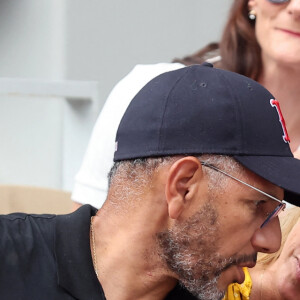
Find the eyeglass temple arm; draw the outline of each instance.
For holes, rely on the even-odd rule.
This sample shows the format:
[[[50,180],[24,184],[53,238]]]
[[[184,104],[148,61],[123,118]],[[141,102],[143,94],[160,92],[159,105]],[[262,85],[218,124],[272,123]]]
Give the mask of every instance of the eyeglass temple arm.
[[[241,180],[237,178],[232,175],[231,175],[224,171],[219,169],[212,165],[203,161],[200,161],[201,164],[210,168],[214,169],[214,170],[223,174],[230,177],[231,178],[253,189],[270,198],[282,204],[283,204],[284,199],[282,201],[263,191]]]

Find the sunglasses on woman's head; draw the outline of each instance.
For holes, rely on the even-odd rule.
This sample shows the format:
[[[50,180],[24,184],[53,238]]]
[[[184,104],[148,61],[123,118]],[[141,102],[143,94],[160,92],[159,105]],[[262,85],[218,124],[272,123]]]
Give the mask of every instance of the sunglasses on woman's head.
[[[270,2],[274,4],[281,4],[291,1],[289,0],[267,0]]]

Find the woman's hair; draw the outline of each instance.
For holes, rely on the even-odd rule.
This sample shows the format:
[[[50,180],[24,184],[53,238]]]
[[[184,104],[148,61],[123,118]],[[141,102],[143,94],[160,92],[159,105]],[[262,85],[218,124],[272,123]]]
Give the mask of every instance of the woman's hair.
[[[263,266],[267,266],[272,263],[278,259],[281,253],[289,234],[295,225],[300,219],[300,208],[298,207],[291,207],[285,212],[280,217],[280,221],[282,233],[282,238],[281,245],[280,249],[276,252],[271,254],[259,254],[258,259],[258,264],[262,265]]]
[[[192,55],[184,57],[183,59],[175,59],[174,62],[179,62],[186,65],[197,64],[204,62],[207,58],[207,56],[212,56],[218,47],[219,49],[219,53],[222,58],[221,62],[216,63],[215,66],[221,68],[242,74],[255,80],[257,80],[261,74],[262,70],[261,50],[255,35],[255,21],[248,18],[248,1],[244,0],[234,0],[230,10],[228,19],[224,29],[222,37],[219,44],[214,43],[210,44],[204,48]]]

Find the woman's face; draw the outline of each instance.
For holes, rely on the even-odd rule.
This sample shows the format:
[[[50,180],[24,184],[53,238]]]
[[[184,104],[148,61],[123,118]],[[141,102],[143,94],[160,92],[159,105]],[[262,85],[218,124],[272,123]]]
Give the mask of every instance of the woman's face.
[[[254,9],[256,13],[255,29],[258,42],[262,49],[263,62],[268,63],[272,62],[282,64],[280,63],[296,65],[294,64],[300,64],[300,0],[292,0],[279,4],[274,4],[267,0],[249,0],[248,3],[249,9]]]
[[[300,219],[297,224],[293,228],[288,237],[284,246],[281,254],[278,260],[274,263],[273,268],[276,275],[274,282],[274,286],[277,286],[282,299],[293,300],[300,299]]]

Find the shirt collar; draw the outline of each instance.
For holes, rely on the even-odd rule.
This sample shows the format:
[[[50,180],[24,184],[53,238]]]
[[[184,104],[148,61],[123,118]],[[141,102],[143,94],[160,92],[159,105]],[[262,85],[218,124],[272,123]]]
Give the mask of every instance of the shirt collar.
[[[90,226],[91,216],[95,215],[97,211],[95,208],[89,205],[84,205],[73,213],[72,214],[57,216],[56,230],[55,250],[57,261],[58,284],[66,290],[77,299],[84,300],[101,299],[105,299],[104,293],[95,273],[93,265],[90,247]]]

